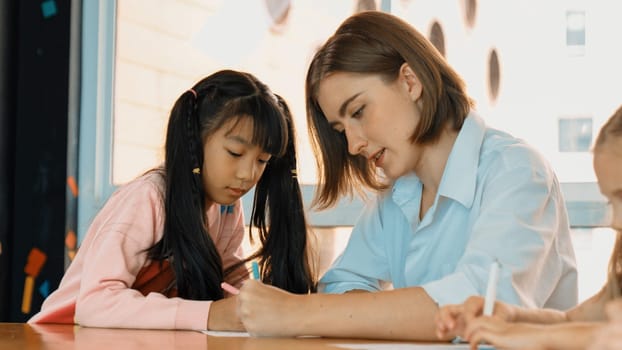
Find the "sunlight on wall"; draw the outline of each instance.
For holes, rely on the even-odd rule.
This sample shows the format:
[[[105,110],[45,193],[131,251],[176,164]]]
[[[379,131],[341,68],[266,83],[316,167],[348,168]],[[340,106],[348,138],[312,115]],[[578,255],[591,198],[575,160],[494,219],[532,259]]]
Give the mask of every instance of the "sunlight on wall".
[[[614,242],[616,237],[614,230],[607,228],[597,228],[595,229],[573,229],[571,233],[572,240],[576,255],[579,285],[579,301],[582,301],[597,293],[603,286],[607,278],[607,271],[609,260]]]
[[[114,116],[113,183],[122,184],[163,161],[162,150],[169,111],[177,97],[201,78],[217,70],[227,68],[250,71],[286,99],[296,120],[299,150],[299,177],[302,183],[315,183],[315,162],[311,152],[307,133],[304,102],[304,80],[307,66],[315,50],[354,9],[357,1],[308,0],[291,2],[287,22],[275,30],[265,24],[269,21],[267,11],[260,11],[263,0],[206,1],[176,0],[158,2],[157,7],[149,0],[118,0]],[[239,12],[251,10],[252,17],[242,17]]]
[[[490,125],[506,130],[534,145],[553,165],[561,182],[594,182],[589,149],[582,152],[560,152],[560,139],[565,140],[568,135],[559,135],[560,121],[581,118],[592,120],[592,128],[587,133],[588,144],[602,124],[621,102],[616,84],[622,79],[622,48],[611,41],[612,34],[622,31],[622,24],[617,17],[622,11],[622,2],[556,1],[462,1],[452,2],[421,0],[417,1],[392,1],[391,11],[411,23],[427,36],[433,27],[436,38],[441,32],[446,58],[465,79],[470,93],[477,102],[477,109]],[[296,119],[300,162],[299,176],[303,183],[316,183],[315,165],[307,134],[304,101],[304,80],[308,64],[317,47],[335,30],[340,22],[356,10],[359,1],[306,0],[270,1],[281,20],[276,27],[264,0],[179,0],[159,1],[156,6],[149,0],[118,0],[114,114],[113,182],[120,185],[163,160],[162,147],[169,110],[177,97],[196,81],[214,71],[223,68],[249,70],[286,98]],[[488,64],[493,49],[499,66],[498,96],[492,99]],[[466,3],[477,5],[468,10]],[[290,4],[284,13],[283,4]]]

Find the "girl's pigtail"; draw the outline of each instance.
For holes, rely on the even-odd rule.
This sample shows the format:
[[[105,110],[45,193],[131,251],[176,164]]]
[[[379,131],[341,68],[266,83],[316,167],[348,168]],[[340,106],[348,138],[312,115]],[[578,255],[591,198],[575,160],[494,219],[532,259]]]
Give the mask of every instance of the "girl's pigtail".
[[[202,182],[203,150],[197,113],[198,102],[201,96],[194,90],[188,90],[177,101],[172,109],[167,132],[165,170],[166,189],[164,198],[165,208],[164,231],[163,237],[158,243],[148,250],[150,258],[154,260],[170,259],[175,274],[178,297],[197,300],[217,300],[224,297],[220,284],[223,278],[222,260],[213,242],[207,233],[205,218],[204,190]]]
[[[297,177],[295,139],[293,120],[286,103],[281,97],[276,97],[284,113],[288,128],[288,141],[285,155],[271,160],[256,188],[251,222],[259,231],[262,248],[257,254],[260,261],[262,281],[295,293],[316,292],[316,283],[314,275],[310,268],[307,247],[308,235],[303,200]],[[266,216],[266,205],[269,220],[269,224],[265,222]]]

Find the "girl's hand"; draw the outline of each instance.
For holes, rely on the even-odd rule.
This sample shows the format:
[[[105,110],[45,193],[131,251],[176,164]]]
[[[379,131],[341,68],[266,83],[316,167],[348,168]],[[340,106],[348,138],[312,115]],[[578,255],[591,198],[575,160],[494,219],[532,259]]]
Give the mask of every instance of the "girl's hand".
[[[606,311],[607,317],[609,321],[618,322],[622,322],[622,300],[613,300],[615,301],[611,301],[606,304]]]
[[[464,335],[464,339],[470,342],[471,349],[476,350],[479,344],[484,343],[492,344],[495,348],[504,350],[519,349],[544,350],[548,348],[547,342],[552,335],[547,332],[545,326],[535,324],[519,323],[509,323],[496,317],[483,316],[469,322]]]
[[[237,296],[233,296],[212,302],[210,307],[207,328],[209,330],[241,331],[245,330],[244,326],[239,318],[237,311]]]
[[[255,280],[248,280],[243,285],[238,296],[238,313],[247,331],[254,336],[294,336],[299,335],[294,327],[300,324],[303,317],[299,317],[298,313],[304,305],[298,300],[300,296],[293,294],[272,286],[267,285]]]
[[[622,349],[622,322],[610,322],[595,334],[594,340],[593,340],[587,350],[607,350]]]
[[[439,339],[449,339],[458,336],[464,338],[464,333],[466,325],[472,320],[482,315],[484,306],[484,298],[477,296],[471,296],[463,304],[455,305],[447,305],[439,309],[436,318],[437,331],[436,332]],[[495,302],[494,311],[493,316],[504,321],[513,322],[516,318],[517,309],[514,306],[500,302]]]
[[[615,300],[606,304],[606,312],[609,322],[601,330],[596,333],[594,340],[588,350],[599,350],[622,349],[622,300]]]

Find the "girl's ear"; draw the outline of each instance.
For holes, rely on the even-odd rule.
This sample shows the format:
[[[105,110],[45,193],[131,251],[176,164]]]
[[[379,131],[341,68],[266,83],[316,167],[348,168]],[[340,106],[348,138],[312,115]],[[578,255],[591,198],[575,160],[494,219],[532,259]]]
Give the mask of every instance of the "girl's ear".
[[[407,63],[403,63],[400,68],[399,75],[399,79],[404,83],[406,88],[409,95],[413,101],[417,101],[421,96],[423,88],[422,84],[418,77],[412,69]]]

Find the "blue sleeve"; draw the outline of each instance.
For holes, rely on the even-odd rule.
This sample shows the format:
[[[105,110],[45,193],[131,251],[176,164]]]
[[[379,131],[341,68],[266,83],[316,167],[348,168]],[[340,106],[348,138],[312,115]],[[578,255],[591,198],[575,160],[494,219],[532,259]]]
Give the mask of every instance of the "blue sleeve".
[[[477,196],[471,209],[473,216],[470,236],[463,255],[457,263],[454,272],[422,286],[439,305],[462,303],[469,295],[484,295],[491,263],[496,259],[501,262],[502,267],[497,288],[497,298],[505,302],[532,307],[542,307],[554,293],[559,284],[569,289],[561,304],[570,307],[576,303],[576,271],[574,271],[574,253],[570,242],[568,221],[564,201],[554,174],[538,157],[531,154],[528,160],[509,157],[504,157],[478,180]]]
[[[381,289],[380,281],[388,281],[390,277],[385,250],[385,237],[377,198],[366,205],[365,209],[354,228],[345,249],[322,278],[319,286],[320,292],[329,293],[341,293],[351,290],[359,290],[376,291]]]

